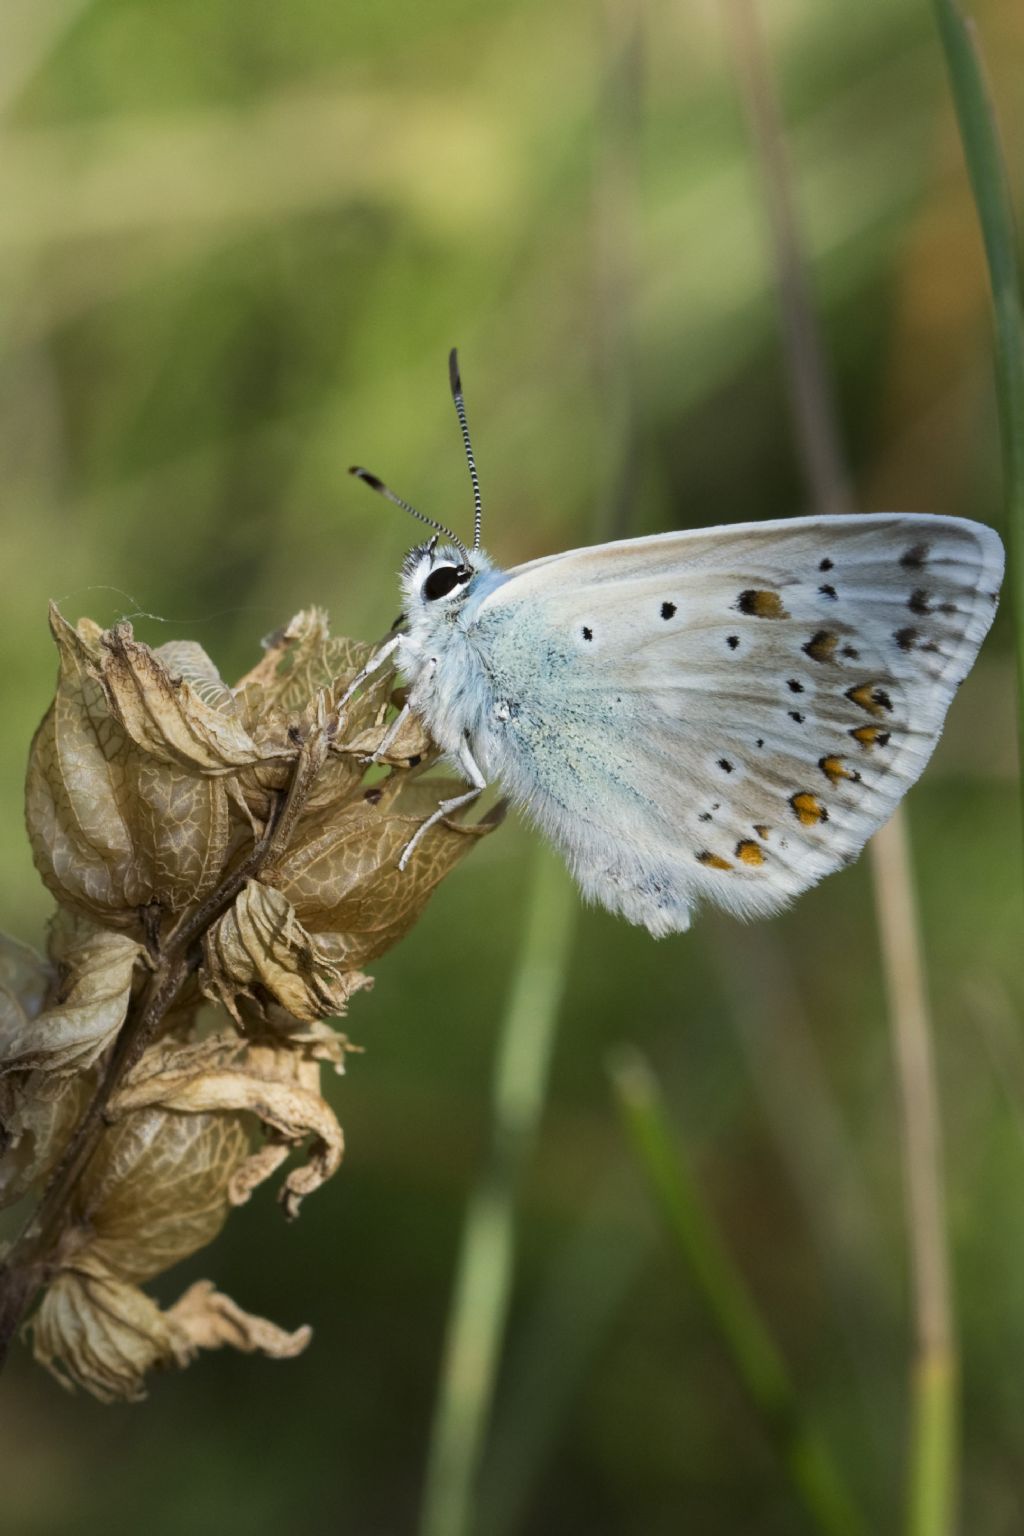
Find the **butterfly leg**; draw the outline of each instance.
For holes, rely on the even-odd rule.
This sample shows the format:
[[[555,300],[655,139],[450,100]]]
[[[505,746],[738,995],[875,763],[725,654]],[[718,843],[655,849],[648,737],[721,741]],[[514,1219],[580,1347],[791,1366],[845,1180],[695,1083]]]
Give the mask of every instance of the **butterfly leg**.
[[[458,754],[459,765],[472,786],[462,794],[442,801],[434,812],[423,822],[403,851],[399,861],[399,869],[404,870],[415,848],[431,827],[447,816],[474,801],[487,786],[483,775],[471,752],[468,741],[464,740]]]
[[[386,754],[411,712],[411,705],[407,702],[401,709],[386,731],[380,742],[368,760],[371,765],[380,761]]]
[[[369,660],[350,683],[337,705],[339,712],[345,706],[353,695],[372,674],[379,669],[401,644],[403,636],[397,635],[385,643]]]

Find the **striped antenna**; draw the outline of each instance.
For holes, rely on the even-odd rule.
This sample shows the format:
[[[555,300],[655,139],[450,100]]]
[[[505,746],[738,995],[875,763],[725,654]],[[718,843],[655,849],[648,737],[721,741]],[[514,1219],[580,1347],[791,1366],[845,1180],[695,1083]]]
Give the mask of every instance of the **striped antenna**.
[[[396,506],[400,507],[412,516],[446,537],[459,549],[468,563],[469,559],[469,552],[463,542],[447,527],[439,522],[424,515],[393,491],[375,475],[360,466],[351,466],[349,472],[364,482],[372,489]]]
[[[458,361],[457,349],[452,347],[449,357],[449,375],[451,392],[459,420],[473,491],[474,507],[474,533],[473,550],[479,549],[481,540],[482,518],[482,500],[477,469],[472,449],[464,401]]]

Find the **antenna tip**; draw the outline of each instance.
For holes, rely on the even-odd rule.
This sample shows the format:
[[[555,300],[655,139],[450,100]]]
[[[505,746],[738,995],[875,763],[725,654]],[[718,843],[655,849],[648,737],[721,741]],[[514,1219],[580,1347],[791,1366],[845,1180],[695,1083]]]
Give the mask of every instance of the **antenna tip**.
[[[384,489],[383,482],[379,478],[360,466],[355,465],[350,467],[349,473],[364,481],[374,490],[381,491]]]
[[[462,387],[457,348],[453,347],[449,354],[449,375],[451,391],[453,396],[462,395]]]

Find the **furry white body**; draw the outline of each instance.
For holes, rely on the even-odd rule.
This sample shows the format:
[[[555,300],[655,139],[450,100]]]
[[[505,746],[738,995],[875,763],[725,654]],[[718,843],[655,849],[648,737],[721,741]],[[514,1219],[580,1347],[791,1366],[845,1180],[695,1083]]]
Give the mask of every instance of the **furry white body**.
[[[405,630],[396,643],[399,666],[410,687],[410,705],[469,779],[495,780],[563,852],[585,895],[659,935],[688,928],[695,905],[705,898],[742,917],[770,913],[829,872],[852,860],[923,770],[940,732],[951,697],[969,669],[991,622],[1003,568],[1001,541],[985,526],[949,517],[878,515],[790,520],[663,535],[572,551],[501,573],[477,550],[452,591],[429,601],[423,587],[432,571],[461,562],[460,551],[431,544],[411,552],[403,577]]]

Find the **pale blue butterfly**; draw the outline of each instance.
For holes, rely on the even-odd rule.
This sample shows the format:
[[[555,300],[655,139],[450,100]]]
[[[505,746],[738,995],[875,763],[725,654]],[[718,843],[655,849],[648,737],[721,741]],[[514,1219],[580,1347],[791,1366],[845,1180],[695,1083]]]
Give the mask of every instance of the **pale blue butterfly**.
[[[391,657],[408,684],[408,702],[377,753],[382,755],[408,710],[415,712],[469,784],[465,793],[443,802],[417,832],[401,862],[437,820],[467,805],[494,779],[561,850],[586,896],[659,935],[685,930],[702,899],[745,917],[771,914],[825,875],[852,861],[921,774],[936,744],[953,694],[970,669],[994,615],[1005,560],[999,538],[987,526],[957,518],[907,513],[809,517],[656,535],[571,551],[502,571],[480,549],[482,504],[454,350],[449,373],[472,481],[475,510],[473,547],[408,504],[362,468],[351,471],[438,532],[408,554],[402,571],[403,627],[376,653],[341,702]]]

